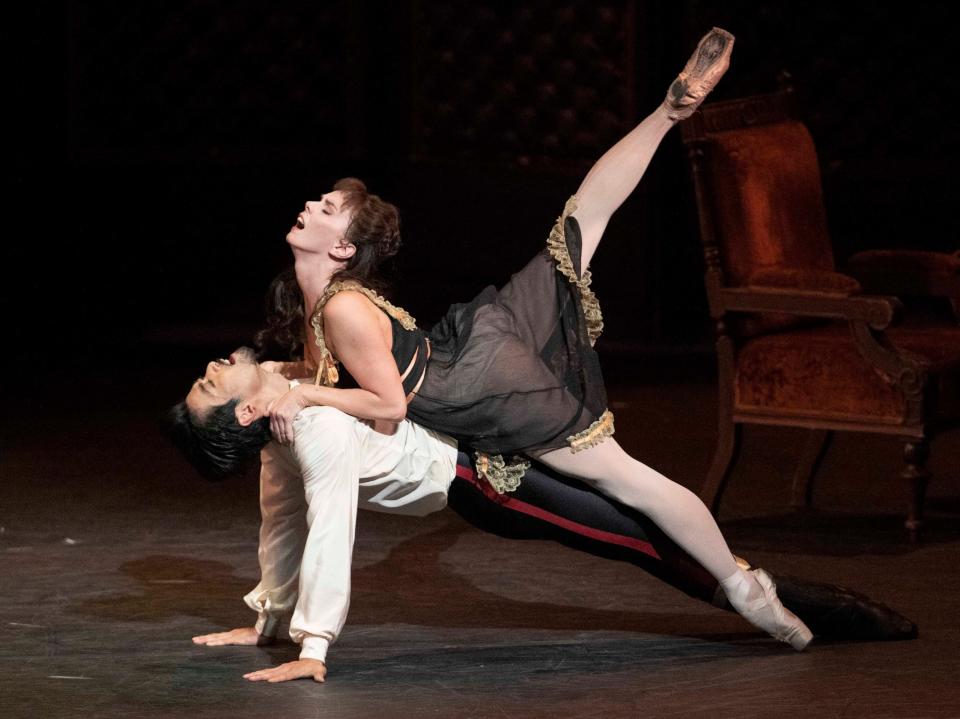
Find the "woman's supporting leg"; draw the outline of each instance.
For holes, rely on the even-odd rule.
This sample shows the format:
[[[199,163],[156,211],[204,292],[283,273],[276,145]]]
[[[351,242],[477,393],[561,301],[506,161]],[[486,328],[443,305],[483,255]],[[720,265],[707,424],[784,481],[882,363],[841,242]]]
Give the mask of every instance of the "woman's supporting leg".
[[[584,480],[605,494],[643,513],[720,582],[732,606],[752,623],[799,650],[805,647],[812,635],[803,623],[779,603],[769,577],[761,570],[748,572],[738,566],[711,514],[695,494],[627,454],[611,437],[599,444],[577,453],[564,449],[550,451],[538,457],[544,464],[562,473]]]
[[[690,596],[726,610],[732,610],[717,580],[641,513],[612,499],[582,481],[566,477],[538,463],[528,469],[517,491],[498,494],[485,479],[478,477],[468,454],[462,451],[458,459],[457,476],[449,489],[448,506],[476,528],[505,538],[555,541],[570,548],[602,558],[630,563]],[[817,635],[835,639],[878,640],[908,639],[917,637],[917,626],[891,609],[847,588],[776,574],[777,592],[784,605],[797,614]]]
[[[461,453],[456,478],[449,490],[448,506],[478,529],[507,538],[551,540],[599,557],[631,563],[692,597],[721,606],[725,603],[725,597],[714,578],[643,515],[632,508],[616,502],[583,482],[563,476],[541,465],[535,465],[528,469],[517,490],[499,495],[486,479],[478,476],[467,455]]]
[[[723,580],[738,572],[738,566],[710,512],[698,497],[689,490],[627,454],[612,437],[593,447],[576,453],[564,448],[551,451],[540,456],[538,460],[563,474],[583,480],[603,493],[649,517],[661,530],[686,551],[717,580]]]

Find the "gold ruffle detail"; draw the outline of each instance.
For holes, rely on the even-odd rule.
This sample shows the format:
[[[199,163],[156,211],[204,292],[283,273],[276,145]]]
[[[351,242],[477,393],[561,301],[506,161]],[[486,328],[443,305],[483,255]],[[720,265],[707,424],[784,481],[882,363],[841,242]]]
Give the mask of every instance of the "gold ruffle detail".
[[[475,452],[476,467],[478,475],[487,479],[491,486],[500,494],[516,491],[526,470],[530,468],[531,462],[521,457],[514,456],[509,464],[501,455],[490,455],[483,452]]]
[[[324,326],[322,310],[331,297],[343,290],[348,290],[360,292],[391,317],[395,319],[407,330],[417,329],[416,321],[407,311],[394,305],[374,291],[353,280],[346,280],[331,283],[326,289],[316,303],[310,322],[314,332],[316,346],[318,347],[321,360],[317,369],[315,385],[335,386],[339,380],[338,363],[327,348],[324,336]]]
[[[603,331],[603,319],[598,299],[591,289],[592,275],[589,269],[584,269],[581,278],[577,277],[565,239],[565,219],[576,210],[579,202],[577,195],[573,195],[567,200],[562,214],[557,220],[551,231],[547,241],[547,249],[557,264],[558,271],[578,288],[580,295],[590,343],[592,347]]]
[[[586,429],[574,435],[567,437],[567,441],[570,446],[571,451],[575,453],[594,446],[598,444],[606,438],[614,434],[614,414],[608,409],[603,413],[599,419],[595,421]]]

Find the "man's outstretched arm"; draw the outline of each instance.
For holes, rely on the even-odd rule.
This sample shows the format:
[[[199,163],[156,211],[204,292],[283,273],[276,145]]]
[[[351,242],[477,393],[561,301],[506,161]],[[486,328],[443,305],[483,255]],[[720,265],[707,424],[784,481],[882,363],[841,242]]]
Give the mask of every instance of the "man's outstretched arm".
[[[314,408],[297,419],[295,427],[294,453],[302,472],[309,530],[303,552],[300,575],[300,593],[290,624],[290,637],[302,646],[299,660],[244,675],[248,680],[275,682],[311,677],[317,681],[324,681],[326,673],[326,658],[329,645],[336,640],[345,623],[349,607],[351,569],[358,499],[358,486],[363,451],[357,431],[359,421],[333,408]]]
[[[238,645],[263,645],[272,643],[276,636],[280,618],[292,611],[298,597],[298,581],[304,544],[307,536],[306,507],[302,478],[290,452],[275,442],[270,442],[261,452],[260,493],[261,522],[258,555],[262,578],[257,586],[244,597],[245,602],[259,615],[254,627],[247,627],[193,637],[194,643],[209,646]]]

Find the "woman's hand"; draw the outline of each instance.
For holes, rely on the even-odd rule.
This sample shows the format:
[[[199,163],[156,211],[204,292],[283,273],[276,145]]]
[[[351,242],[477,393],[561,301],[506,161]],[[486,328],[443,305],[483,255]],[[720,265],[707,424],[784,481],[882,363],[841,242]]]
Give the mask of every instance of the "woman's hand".
[[[289,445],[293,438],[293,422],[298,413],[308,405],[301,391],[302,384],[292,388],[282,396],[274,401],[266,408],[270,418],[270,425],[271,433],[277,441],[284,445]]]

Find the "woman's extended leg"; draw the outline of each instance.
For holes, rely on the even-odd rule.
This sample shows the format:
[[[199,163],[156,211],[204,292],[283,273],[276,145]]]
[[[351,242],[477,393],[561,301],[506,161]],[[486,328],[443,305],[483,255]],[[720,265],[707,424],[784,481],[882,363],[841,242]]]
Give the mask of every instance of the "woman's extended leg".
[[[609,150],[595,163],[577,190],[577,208],[572,214],[580,225],[583,240],[579,267],[580,273],[588,267],[598,246],[610,217],[637,186],[665,135],[676,123],[661,105]]]
[[[765,574],[761,572],[747,572],[739,567],[711,514],[695,494],[627,454],[611,437],[600,444],[577,453],[564,449],[550,451],[538,457],[541,462],[562,473],[584,480],[608,496],[645,514],[666,534],[718,580],[733,607],[748,620],[799,650],[805,647],[812,635],[799,619],[780,605]]]
[[[608,151],[595,163],[582,182],[577,192],[578,203],[573,215],[580,224],[583,240],[579,272],[587,268],[611,216],[637,186],[664,136],[675,123],[689,117],[717,84],[728,68],[734,40],[732,34],[714,27],[700,42],[687,64],[672,84],[663,103],[652,113]]]

